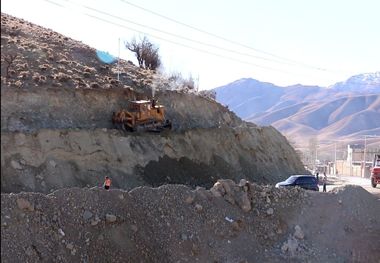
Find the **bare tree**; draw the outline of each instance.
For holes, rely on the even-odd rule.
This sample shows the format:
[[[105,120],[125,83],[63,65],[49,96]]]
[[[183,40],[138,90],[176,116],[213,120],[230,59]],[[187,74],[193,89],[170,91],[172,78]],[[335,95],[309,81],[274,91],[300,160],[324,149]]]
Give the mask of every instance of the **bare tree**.
[[[154,45],[154,44],[150,42],[146,36],[143,37],[143,38],[138,41],[134,38],[130,41],[125,43],[126,48],[132,52],[136,54],[135,55],[138,61],[140,67],[143,68],[152,70],[156,70],[161,64],[161,60],[158,52],[159,48]]]
[[[9,70],[12,65],[14,61],[17,57],[17,54],[11,54],[7,55],[2,55],[2,56],[4,60],[7,64],[6,69],[6,78],[8,79],[10,76]]]

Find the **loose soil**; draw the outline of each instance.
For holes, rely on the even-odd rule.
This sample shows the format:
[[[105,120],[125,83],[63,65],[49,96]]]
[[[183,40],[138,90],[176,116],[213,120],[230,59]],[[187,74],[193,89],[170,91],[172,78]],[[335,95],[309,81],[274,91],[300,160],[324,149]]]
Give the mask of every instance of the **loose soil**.
[[[194,190],[182,185],[166,185],[158,188],[140,187],[128,192],[114,189],[107,191],[99,188],[85,189],[75,188],[58,190],[48,195],[33,193],[1,194],[1,254],[2,262],[94,262],[374,262],[378,262],[380,255],[377,242],[380,232],[380,204],[375,198],[360,187],[347,186],[328,193],[307,192],[297,188],[287,190],[253,184],[243,181],[237,184],[229,180],[221,180],[210,190],[200,189]]]

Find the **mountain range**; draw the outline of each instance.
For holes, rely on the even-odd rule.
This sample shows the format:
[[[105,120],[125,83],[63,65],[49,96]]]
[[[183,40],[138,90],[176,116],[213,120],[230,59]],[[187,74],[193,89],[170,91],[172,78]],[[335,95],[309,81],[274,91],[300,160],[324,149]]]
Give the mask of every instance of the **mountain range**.
[[[243,119],[261,125],[272,125],[287,137],[300,144],[304,144],[312,137],[316,137],[320,140],[333,140],[345,138],[355,139],[367,135],[380,134],[380,72],[355,75],[345,81],[339,82],[329,87],[307,86],[299,84],[283,87],[249,78],[244,78],[214,89],[217,101],[225,105]]]

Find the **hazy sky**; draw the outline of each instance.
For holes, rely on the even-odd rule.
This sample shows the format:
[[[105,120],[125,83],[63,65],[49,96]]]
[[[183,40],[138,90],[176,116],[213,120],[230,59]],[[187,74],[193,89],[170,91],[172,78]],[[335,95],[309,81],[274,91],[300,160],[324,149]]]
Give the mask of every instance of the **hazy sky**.
[[[203,0],[182,1],[178,0],[103,0],[1,0],[1,11],[51,29],[103,51],[118,55],[119,37],[121,41],[120,57],[135,61],[134,56],[123,47],[123,42],[137,36],[147,35],[158,46],[166,72],[181,72],[185,76],[199,77],[200,89],[208,89],[223,85],[238,79],[249,77],[283,86],[297,84],[328,86],[356,74],[380,71],[380,1],[376,0]],[[161,16],[167,17],[211,34],[206,34],[166,19]]]

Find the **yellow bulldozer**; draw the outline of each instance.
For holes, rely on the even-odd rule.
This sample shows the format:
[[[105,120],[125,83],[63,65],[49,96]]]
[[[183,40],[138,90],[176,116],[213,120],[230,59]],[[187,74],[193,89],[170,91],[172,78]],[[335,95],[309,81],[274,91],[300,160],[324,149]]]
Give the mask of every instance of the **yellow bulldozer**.
[[[172,129],[172,124],[170,120],[165,119],[165,106],[157,104],[156,99],[151,100],[136,100],[128,102],[128,109],[123,109],[117,112],[113,112],[112,121],[115,127],[128,131],[146,131],[159,132],[165,129]]]

